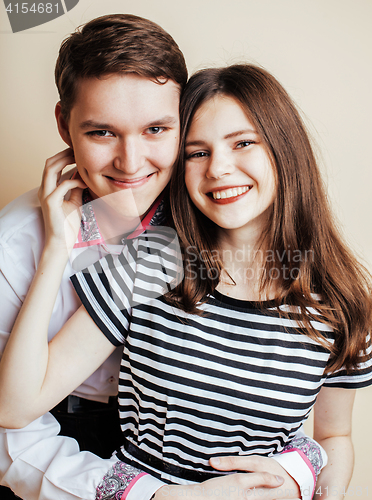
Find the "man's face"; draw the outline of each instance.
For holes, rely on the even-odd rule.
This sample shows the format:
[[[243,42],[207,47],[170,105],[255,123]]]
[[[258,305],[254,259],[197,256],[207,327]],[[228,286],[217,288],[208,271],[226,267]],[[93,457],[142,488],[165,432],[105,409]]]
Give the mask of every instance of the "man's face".
[[[65,126],[67,137],[60,131],[64,139],[73,149],[79,174],[88,187],[93,197],[97,198],[113,194],[114,203],[124,210],[133,211],[133,201],[138,214],[126,214],[131,215],[143,216],[168,183],[177,154],[179,142],[179,104],[180,90],[178,85],[169,79],[164,85],[156,83],[147,78],[132,74],[110,74],[99,78],[86,78],[79,82],[74,106],[71,110],[69,121]],[[57,121],[64,120],[57,112]]]

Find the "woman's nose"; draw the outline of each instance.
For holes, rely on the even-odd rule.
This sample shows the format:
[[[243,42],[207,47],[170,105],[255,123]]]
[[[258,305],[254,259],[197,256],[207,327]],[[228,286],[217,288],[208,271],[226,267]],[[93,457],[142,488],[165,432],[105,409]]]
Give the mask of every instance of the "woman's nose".
[[[212,179],[218,179],[223,177],[226,175],[231,174],[234,168],[233,164],[230,158],[225,155],[221,154],[212,154],[209,161],[208,168],[206,173],[206,177]]]

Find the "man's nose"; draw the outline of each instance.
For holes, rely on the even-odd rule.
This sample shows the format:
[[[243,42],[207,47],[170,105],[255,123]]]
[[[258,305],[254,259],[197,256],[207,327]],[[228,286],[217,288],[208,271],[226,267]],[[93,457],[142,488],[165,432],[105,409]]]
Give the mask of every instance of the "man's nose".
[[[144,163],[144,158],[142,149],[139,141],[135,138],[124,138],[120,143],[115,153],[114,166],[119,170],[127,174],[135,174],[140,170]]]

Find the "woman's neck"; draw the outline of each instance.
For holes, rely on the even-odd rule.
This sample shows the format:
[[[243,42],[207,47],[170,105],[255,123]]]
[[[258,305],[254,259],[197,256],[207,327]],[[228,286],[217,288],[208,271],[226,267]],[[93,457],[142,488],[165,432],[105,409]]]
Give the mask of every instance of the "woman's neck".
[[[264,291],[260,290],[262,274],[265,268],[267,248],[261,234],[245,234],[240,231],[226,231],[220,228],[219,239],[219,250],[223,268],[217,290],[221,293],[237,299],[257,301],[262,300],[268,300],[275,297],[275,290],[273,286]]]

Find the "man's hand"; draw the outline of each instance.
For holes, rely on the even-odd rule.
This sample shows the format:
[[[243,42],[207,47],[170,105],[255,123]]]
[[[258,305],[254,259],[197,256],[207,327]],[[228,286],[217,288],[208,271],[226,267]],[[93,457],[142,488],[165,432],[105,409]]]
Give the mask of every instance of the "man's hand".
[[[270,494],[275,493],[275,490],[270,490],[266,485],[266,490],[269,496],[264,496],[264,498],[270,498],[301,499],[301,494],[300,489],[297,483],[285,470],[277,461],[271,458],[254,455],[249,456],[236,456],[218,457],[210,459],[210,465],[220,471],[246,471],[248,476],[256,476],[257,473],[267,473],[283,478],[283,482],[278,490],[279,496],[273,496]]]
[[[160,500],[171,497],[192,497],[211,500],[225,498],[229,500],[258,499],[274,500],[285,499],[300,499],[301,495],[299,487],[292,477],[273,459],[255,455],[253,456],[231,456],[210,459],[210,463],[216,470],[229,472],[234,471],[245,471],[243,472],[229,474],[208,480],[202,483],[182,486],[164,486],[156,492],[154,500]]]
[[[78,232],[80,224],[80,208],[82,204],[82,191],[86,186],[84,182],[79,178],[65,180],[59,184],[62,172],[65,167],[74,163],[75,161],[72,149],[68,148],[47,160],[45,166],[41,185],[38,194],[43,214],[46,234],[46,246],[49,244],[59,247],[70,249],[75,242]],[[66,194],[71,190],[69,200],[65,199]]]
[[[259,472],[255,473],[239,473],[221,476],[216,478],[210,479],[199,484],[183,485],[174,485],[164,486],[157,491],[153,500],[163,500],[169,498],[196,498],[201,500],[206,499],[211,500],[225,498],[229,500],[258,499],[274,500],[288,497],[281,496],[281,487],[283,483],[283,478],[266,472]]]

